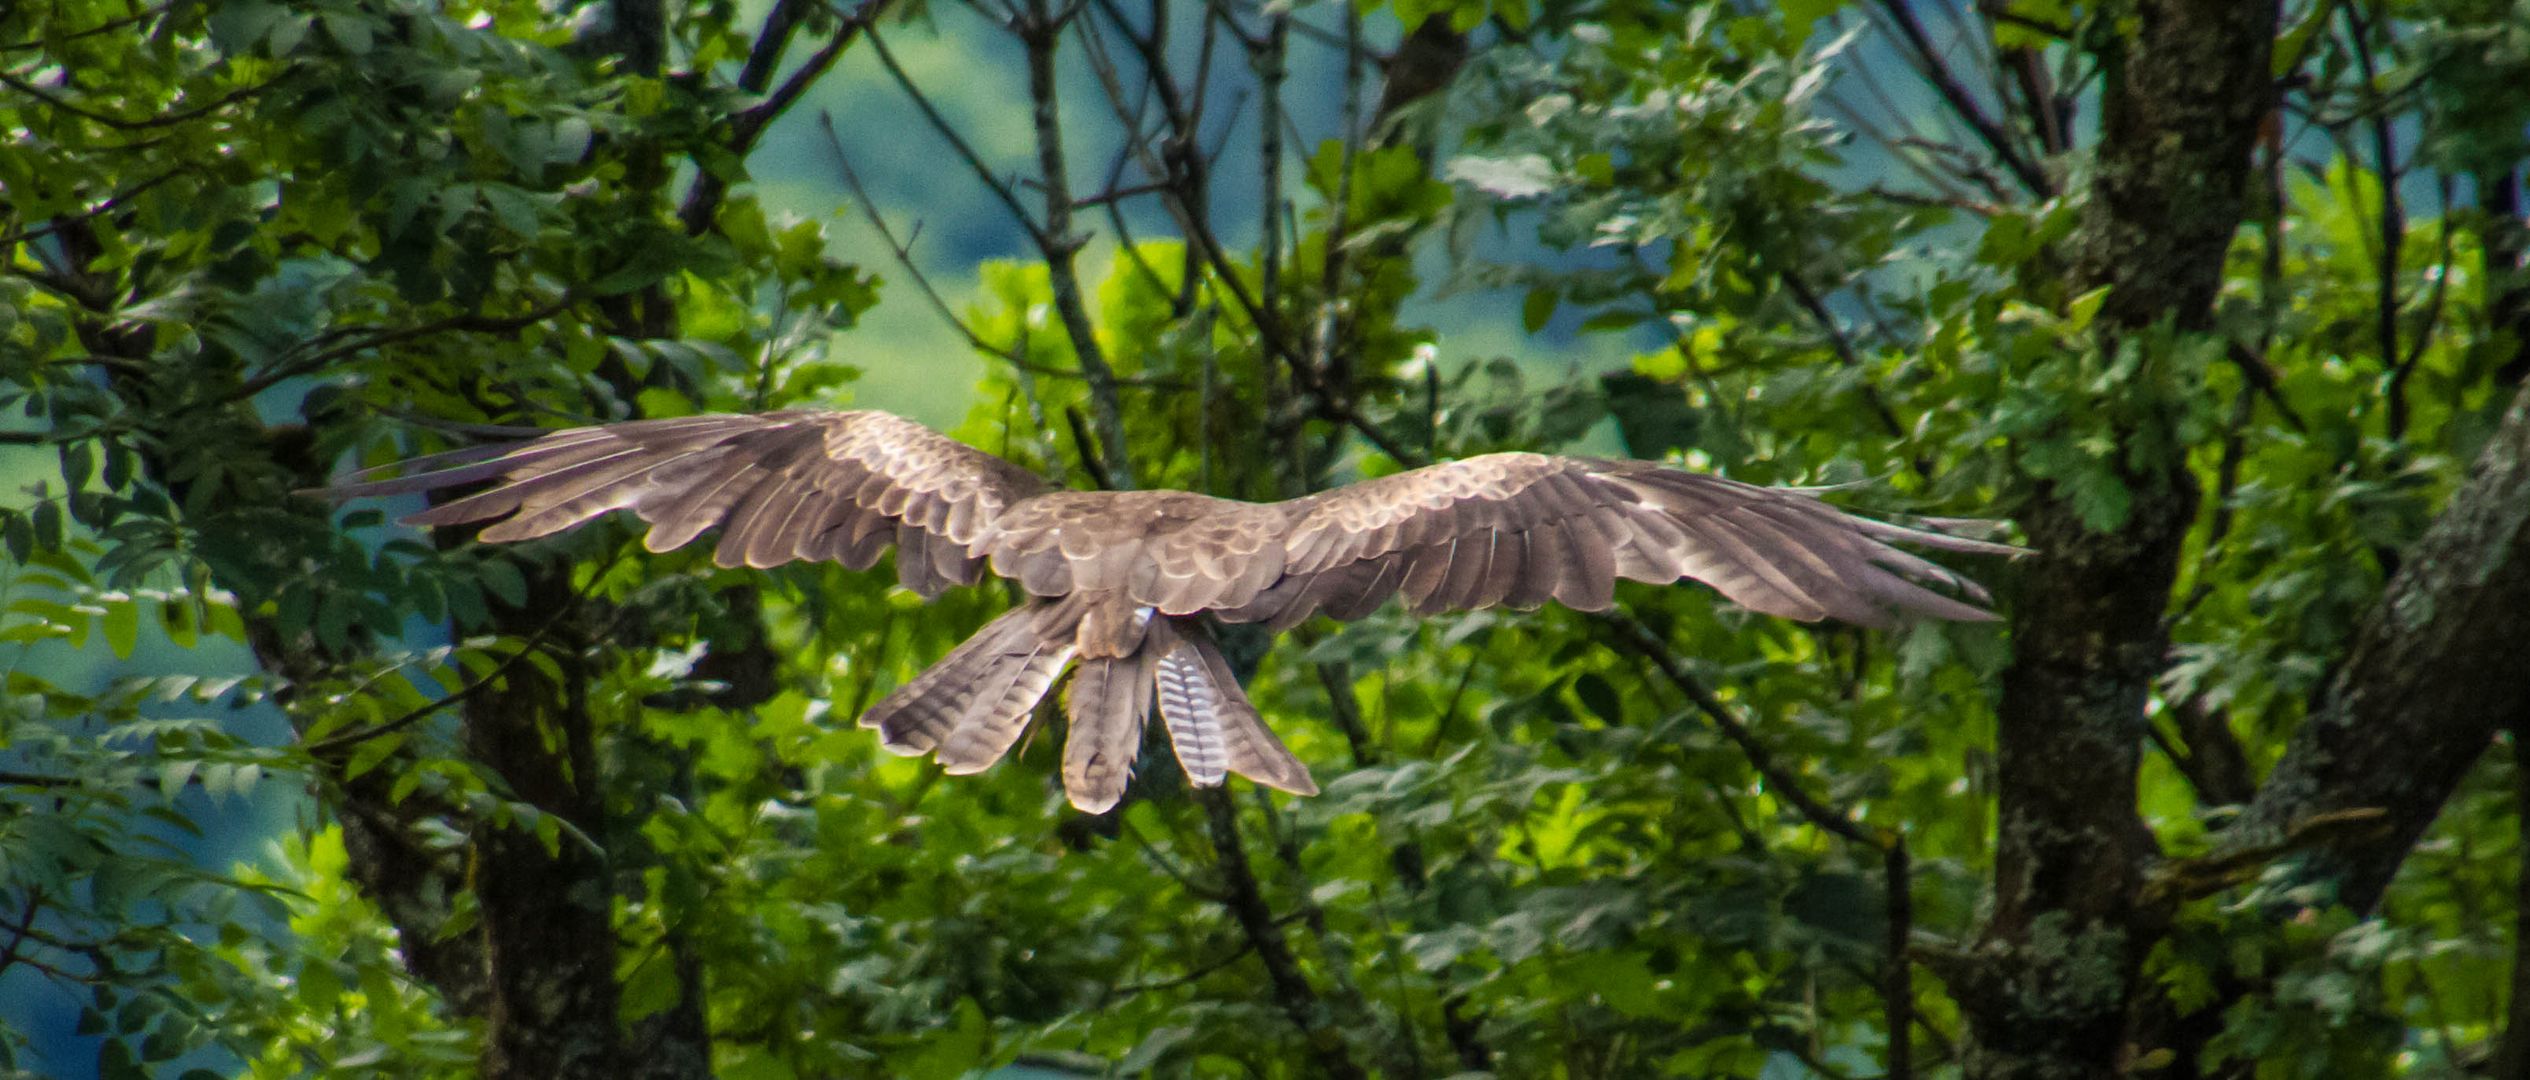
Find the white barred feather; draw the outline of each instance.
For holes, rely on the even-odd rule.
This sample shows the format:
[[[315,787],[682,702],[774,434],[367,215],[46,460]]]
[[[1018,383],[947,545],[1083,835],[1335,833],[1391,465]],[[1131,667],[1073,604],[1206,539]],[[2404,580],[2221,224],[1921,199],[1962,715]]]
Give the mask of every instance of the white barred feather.
[[[1193,646],[1181,646],[1160,659],[1157,673],[1159,706],[1177,758],[1192,784],[1205,787],[1221,785],[1227,776],[1228,754],[1222,731],[1220,694],[1212,684]]]

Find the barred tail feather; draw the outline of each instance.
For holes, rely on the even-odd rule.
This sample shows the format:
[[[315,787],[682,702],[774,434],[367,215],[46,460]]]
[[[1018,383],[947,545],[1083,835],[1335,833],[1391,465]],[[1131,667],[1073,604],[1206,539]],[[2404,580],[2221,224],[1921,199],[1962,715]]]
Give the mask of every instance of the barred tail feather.
[[[861,715],[859,726],[879,730],[884,748],[909,757],[940,748],[991,687],[1001,685],[991,678],[997,670],[1005,670],[1013,653],[1026,654],[1037,642],[1031,609],[1022,606],[998,617],[920,674]]]
[[[1081,811],[1094,814],[1109,811],[1122,799],[1138,751],[1150,708],[1156,659],[1146,650],[1124,658],[1081,657],[1067,694],[1070,729],[1065,748],[1063,780],[1070,802]]]
[[[1312,795],[1319,791],[1307,769],[1266,726],[1236,680],[1218,646],[1200,626],[1184,625],[1154,636],[1153,648],[1168,648],[1157,669],[1160,709],[1179,761],[1193,784],[1217,787],[1231,772],[1263,785],[1295,794]]]
[[[999,654],[973,702],[938,747],[937,759],[949,775],[979,773],[1000,760],[1023,734],[1036,707],[1076,653],[1069,633],[1057,641],[1039,637],[1019,648]]]
[[[1191,783],[1200,787],[1219,786],[1227,776],[1228,754],[1221,728],[1221,701],[1193,648],[1183,646],[1165,655],[1157,668],[1158,706],[1176,756]]]

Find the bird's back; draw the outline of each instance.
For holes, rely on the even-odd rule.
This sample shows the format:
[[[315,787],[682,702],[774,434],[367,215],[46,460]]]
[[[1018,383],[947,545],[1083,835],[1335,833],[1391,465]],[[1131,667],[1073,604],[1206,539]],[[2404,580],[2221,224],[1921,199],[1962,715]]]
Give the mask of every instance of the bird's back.
[[[1180,491],[1155,490],[1115,492],[1057,491],[1027,499],[1005,511],[973,546],[974,553],[991,558],[995,571],[1041,597],[1097,592],[1174,614],[1241,605],[1280,576],[1287,512],[1280,504],[1258,504]]]

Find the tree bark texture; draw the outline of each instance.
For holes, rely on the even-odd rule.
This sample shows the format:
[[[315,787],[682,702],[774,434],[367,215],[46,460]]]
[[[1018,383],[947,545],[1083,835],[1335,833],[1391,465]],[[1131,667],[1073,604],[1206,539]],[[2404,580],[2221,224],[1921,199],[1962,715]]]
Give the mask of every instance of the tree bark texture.
[[[2114,533],[2091,529],[2062,492],[2043,486],[2019,518],[2036,553],[2026,563],[2012,662],[2004,673],[1998,719],[1998,827],[1994,905],[1965,974],[1952,985],[1969,1019],[1968,1075],[1983,1078],[2068,1078],[2116,1075],[2126,1063],[2128,1017],[2151,928],[2138,924],[2135,900],[2155,844],[2134,809],[2148,694],[2168,648],[2166,615],[2182,544],[2201,500],[2182,447],[2165,445],[2127,454],[2121,478],[2133,495],[2130,513]],[[2131,34],[2102,47],[2102,124],[2093,189],[2068,255],[2074,292],[2109,289],[2093,325],[2104,349],[2142,340],[2143,332],[2165,323],[2185,332],[2208,327],[2226,252],[2241,220],[2253,141],[2273,98],[2268,57],[2278,18],[2274,4],[2223,0],[2159,0],[2133,5]],[[2165,432],[2130,431],[2128,440],[2168,440]]]
[[[2515,400],[2443,512],[2407,552],[2400,569],[2362,623],[2321,707],[2296,731],[2264,787],[2227,838],[2237,847],[2272,842],[2301,820],[2337,811],[2373,808],[2386,812],[2380,829],[2350,832],[2301,856],[2294,872],[2301,880],[2334,884],[2338,901],[2362,913],[2375,908],[2397,867],[2498,732],[2530,716],[2530,665],[2522,662],[2522,644],[2530,639],[2530,390]]]
[[[612,924],[612,893],[605,855],[566,830],[551,851],[534,832],[513,824],[482,822],[474,828],[475,889],[480,911],[481,939],[490,978],[483,1071],[487,1077],[591,1077],[615,1075],[628,1063],[617,1018],[616,937]],[[511,797],[564,820],[583,837],[605,837],[602,788],[585,694],[585,674],[575,649],[556,648],[560,684],[533,665],[517,665],[504,684],[468,703],[464,738],[471,756],[508,786]],[[545,621],[574,606],[566,569],[546,567],[531,572],[529,605],[496,617],[505,633],[533,636]]]

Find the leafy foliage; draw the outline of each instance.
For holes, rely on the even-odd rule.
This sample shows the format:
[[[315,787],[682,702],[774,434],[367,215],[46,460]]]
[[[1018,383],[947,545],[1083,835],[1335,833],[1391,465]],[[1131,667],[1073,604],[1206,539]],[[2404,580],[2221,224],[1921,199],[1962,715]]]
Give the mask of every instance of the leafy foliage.
[[[1198,795],[1155,753],[1119,813],[1078,818],[1053,785],[1057,718],[1001,768],[959,779],[884,754],[851,720],[1013,599],[986,587],[922,604],[877,572],[718,569],[703,552],[644,553],[620,525],[501,548],[387,525],[406,505],[333,511],[290,493],[352,468],[563,423],[848,401],[864,363],[920,363],[854,347],[873,304],[916,306],[934,286],[899,236],[858,247],[749,183],[755,140],[831,62],[953,17],[782,2],[761,26],[730,6],[607,5],[576,22],[537,2],[229,1],[205,6],[54,0],[0,11],[0,397],[13,495],[0,509],[0,978],[75,1002],[74,1041],[0,1024],[8,1067],[63,1071],[66,1042],[104,1074],[624,1075],[955,1077],[1018,1066],[1082,1075],[1846,1076],[1967,1071],[1988,1004],[1969,988],[1995,885],[2000,770],[2085,767],[1998,758],[1996,697],[2013,645],[1995,626],[1914,626],[1887,635],[1754,618],[1697,589],[1623,588],[1616,620],[1556,611],[1367,620],[1229,640],[1260,706],[1325,782],[1317,799]],[[1031,245],[940,305],[989,365],[955,434],[1065,482],[1174,486],[1257,500],[1492,449],[1626,451],[1771,483],[1853,484],[1856,507],[1996,517],[2059,498],[2090,537],[2118,535],[2172,472],[2206,495],[2177,557],[2135,811],[2171,875],[2226,854],[2224,826],[2318,703],[2405,550],[2436,518],[2528,371],[2519,204],[2521,32],[2504,4],[2422,3],[2287,19],[2276,68],[2298,80],[2254,207],[2224,263],[2210,323],[2107,328],[2109,297],[2067,270],[2094,203],[2080,141],[2025,115],[1983,152],[1913,132],[1948,103],[1890,97],[1907,5],[1405,4],[1246,8],[988,5],[1002,34],[1069,96],[1032,102],[1076,153],[1070,178],[943,152],[941,170]],[[2215,1075],[2451,1075],[2507,1038],[2520,806],[2508,743],[2456,790],[2382,902],[2351,905],[2283,860],[2171,901],[2141,956],[2137,1015],[2212,1014],[2200,1036],[2140,1048],[2136,1067]],[[2014,2],[1955,24],[1980,48],[2087,79],[2129,26],[2108,9]],[[1605,345],[1619,370],[1566,374],[1483,353],[1437,303],[1454,293],[1468,319]],[[1423,48],[1455,76],[1388,104],[1345,73],[1302,87],[1285,50],[1326,46],[1359,71],[1393,19],[1392,89]],[[1156,11],[1203,24],[1255,64],[1197,77]],[[220,846],[237,806],[288,819],[259,859]],[[1968,567],[2029,619],[2062,605],[1992,564]],[[2000,155],[2036,142],[2042,191]],[[849,160],[890,136],[854,129],[833,148]],[[1082,154],[1121,145],[1101,193]],[[958,90],[886,62],[916,92]]]

